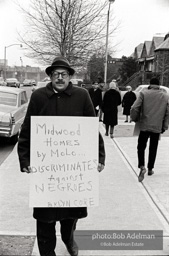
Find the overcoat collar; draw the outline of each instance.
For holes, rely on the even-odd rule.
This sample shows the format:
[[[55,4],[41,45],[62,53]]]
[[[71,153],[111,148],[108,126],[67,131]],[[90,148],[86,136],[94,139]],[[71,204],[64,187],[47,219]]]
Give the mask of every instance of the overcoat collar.
[[[159,90],[160,88],[160,86],[159,85],[155,85],[151,84],[153,85],[149,85],[148,89],[152,89]]]
[[[47,84],[46,87],[46,91],[49,98],[53,96],[55,93],[52,86],[52,83],[51,82]],[[73,87],[71,82],[69,82],[69,84],[65,90],[61,92],[59,92],[60,94],[63,93],[68,95],[69,97],[72,93],[72,87]]]

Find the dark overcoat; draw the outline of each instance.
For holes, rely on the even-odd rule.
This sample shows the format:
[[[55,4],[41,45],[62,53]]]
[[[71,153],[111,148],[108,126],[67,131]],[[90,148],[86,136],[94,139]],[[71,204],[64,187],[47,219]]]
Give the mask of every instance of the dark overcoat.
[[[123,109],[124,107],[123,111],[123,115],[130,115],[130,111],[131,107],[136,99],[136,96],[134,92],[130,91],[128,92],[126,92],[123,97],[122,104]]]
[[[101,109],[102,103],[102,90],[99,88],[96,89],[92,88],[90,90],[89,88],[89,93],[95,109],[98,105]]]
[[[121,96],[119,92],[117,90],[113,89],[108,89],[110,90],[106,91],[103,99],[103,104],[102,109],[104,113],[103,123],[107,125],[109,125],[114,126],[118,124],[118,105],[122,104],[121,103]]]
[[[75,87],[70,83],[64,92],[55,93],[50,82],[46,87],[37,89],[32,95],[30,101],[20,135],[18,143],[18,152],[21,170],[25,167],[30,166],[30,117],[33,116],[95,116],[94,108],[89,95],[86,89]],[[33,215],[35,219],[46,222],[55,221],[63,219],[74,218],[76,219],[86,217],[87,215],[87,207],[79,207],[77,208],[34,208],[34,212]],[[103,164],[105,160],[105,156],[104,143],[101,134],[99,132],[99,162]]]

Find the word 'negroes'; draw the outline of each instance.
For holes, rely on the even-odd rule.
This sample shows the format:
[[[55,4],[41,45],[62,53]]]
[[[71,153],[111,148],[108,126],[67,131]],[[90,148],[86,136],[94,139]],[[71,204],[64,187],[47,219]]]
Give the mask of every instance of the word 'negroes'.
[[[35,185],[35,191],[38,193],[44,193],[48,191],[49,192],[63,191],[72,192],[77,192],[92,191],[92,181],[87,181],[89,182],[82,182],[75,184],[77,183],[62,183],[56,184],[55,182],[51,182],[46,184],[42,183],[42,184]]]

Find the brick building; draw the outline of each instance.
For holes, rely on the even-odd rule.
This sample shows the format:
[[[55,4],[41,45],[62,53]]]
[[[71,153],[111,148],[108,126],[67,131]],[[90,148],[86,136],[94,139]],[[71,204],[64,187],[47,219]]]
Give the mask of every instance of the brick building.
[[[120,58],[113,58],[110,56],[109,55],[108,62],[108,66],[107,70],[108,74],[107,77],[107,81],[108,83],[112,81],[112,79],[118,79],[119,75],[119,70],[123,63],[123,60]]]
[[[154,76],[158,76],[160,80],[160,84],[169,87],[169,33],[168,33],[164,36],[166,37],[160,36],[154,36],[151,41],[145,41],[144,44],[141,44],[136,47],[133,54],[133,58],[137,61],[138,61],[139,67],[139,71],[136,73],[130,78],[125,82],[125,86],[130,84],[133,88],[141,84],[148,84],[153,75]]]
[[[154,62],[155,72],[159,73],[160,75],[161,84],[166,86],[169,87],[169,33],[167,33],[165,37],[163,42],[155,49],[154,60],[155,60]]]

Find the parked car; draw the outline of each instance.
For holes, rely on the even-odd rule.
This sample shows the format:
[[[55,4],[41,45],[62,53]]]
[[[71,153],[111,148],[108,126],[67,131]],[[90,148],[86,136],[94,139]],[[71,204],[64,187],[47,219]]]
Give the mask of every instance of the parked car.
[[[50,77],[47,77],[45,78],[41,81],[37,82],[37,86],[36,84],[32,89],[32,92],[36,91],[35,90],[39,88],[44,87],[50,82],[51,82],[51,81]]]
[[[136,95],[137,98],[139,94],[139,93],[144,90],[148,89],[149,85],[149,84],[145,85],[140,85],[133,91]],[[160,89],[168,94],[169,97],[169,88],[164,86],[160,85]]]
[[[6,82],[4,81],[3,77],[0,77],[0,86],[6,86]]]
[[[5,85],[8,86],[13,87],[20,88],[20,82],[15,78],[7,78],[6,81],[7,84]]]
[[[36,86],[36,81],[32,79],[31,81],[32,85],[32,86]]]
[[[23,86],[36,86],[36,81],[32,79],[25,79],[23,82]]]
[[[6,87],[0,87],[0,137],[9,137],[14,144],[17,141],[19,132],[21,128],[26,112],[28,104],[28,100],[26,92],[26,90],[22,89],[17,89]]]
[[[69,81],[71,81],[73,85],[82,87],[83,79],[72,79]]]
[[[46,77],[41,81],[44,82],[50,82],[51,81],[50,77]]]

